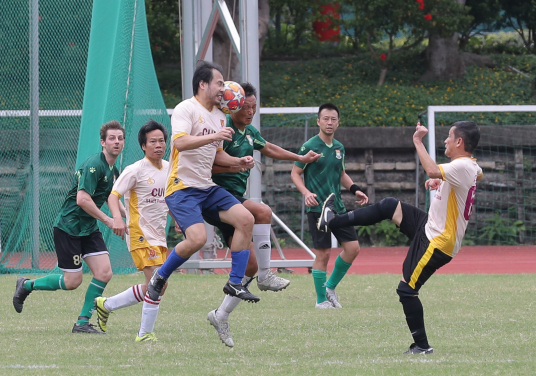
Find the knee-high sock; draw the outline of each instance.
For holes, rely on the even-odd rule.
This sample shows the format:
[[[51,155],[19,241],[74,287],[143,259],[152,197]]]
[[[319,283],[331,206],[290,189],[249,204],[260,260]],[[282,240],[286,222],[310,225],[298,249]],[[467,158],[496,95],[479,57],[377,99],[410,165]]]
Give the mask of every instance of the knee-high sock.
[[[241,283],[244,276],[247,265],[249,259],[249,255],[250,251],[246,249],[241,251],[235,251],[231,252],[232,262],[232,266],[231,271],[229,275],[229,279],[233,284],[237,284]]]
[[[326,295],[326,287],[327,273],[324,271],[319,270],[315,269],[312,269],[312,274],[314,282],[315,289],[317,296],[317,303],[321,303],[327,300]]]
[[[156,320],[159,310],[160,301],[162,296],[159,297],[158,301],[154,301],[150,299],[148,293],[146,293],[143,304],[142,311],[141,325],[138,334],[139,337],[141,337],[147,333],[153,333]]]
[[[270,269],[271,247],[270,234],[271,224],[255,224],[253,227],[253,240],[258,267],[258,275],[259,281],[263,281],[266,277]]]
[[[329,223],[329,228],[338,228],[348,226],[365,226],[372,225],[386,219],[392,219],[394,213],[400,201],[392,197],[388,197],[379,202],[364,208],[348,212],[340,215],[336,215]]]
[[[84,303],[80,314],[77,323],[81,325],[89,321],[92,315],[94,308],[94,299],[102,295],[107,283],[93,278],[90,283],[88,288],[86,292]]]
[[[187,258],[183,258],[180,256],[173,250],[162,266],[158,269],[158,274],[166,279],[168,279],[171,274],[185,262],[189,259]]]
[[[330,289],[335,289],[336,287],[345,275],[352,264],[346,262],[342,259],[340,255],[336,258],[334,269],[326,285]]]
[[[400,299],[406,317],[406,321],[411,333],[415,343],[420,347],[425,349],[430,347],[428,343],[427,338],[424,322],[424,318],[423,307],[421,302],[418,296],[408,297],[410,296],[405,296]]]
[[[230,313],[234,311],[234,310],[239,304],[242,300],[239,298],[226,295],[223,300],[220,306],[216,312],[216,318],[219,320],[228,320]],[[242,281],[242,284],[245,285],[253,278],[245,276]]]
[[[122,292],[106,299],[104,306],[108,311],[112,311],[137,304],[143,300],[143,293],[142,284],[138,284],[133,286]]]
[[[24,288],[29,291],[36,290],[55,291],[60,289],[63,290],[67,290],[64,280],[64,276],[60,274],[52,274],[33,280],[29,280],[24,283]]]

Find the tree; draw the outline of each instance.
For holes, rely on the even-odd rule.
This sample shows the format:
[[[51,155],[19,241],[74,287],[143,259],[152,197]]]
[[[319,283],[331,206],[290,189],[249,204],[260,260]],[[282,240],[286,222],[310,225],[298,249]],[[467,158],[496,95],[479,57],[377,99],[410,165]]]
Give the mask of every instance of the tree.
[[[469,15],[473,18],[468,28],[460,32],[459,49],[464,50],[470,38],[482,33],[482,31],[491,31],[495,27],[494,24],[501,19],[502,6],[499,0],[466,0],[466,6],[469,10]]]
[[[355,30],[363,30],[366,36],[366,44],[372,56],[377,62],[381,70],[378,86],[383,85],[392,55],[419,45],[423,40],[425,36],[425,20],[419,10],[420,2],[384,0],[374,0],[367,2],[358,2],[346,0],[346,4],[351,7],[354,14],[352,21]],[[401,44],[395,44],[395,39],[402,34],[406,36]]]
[[[528,51],[532,53],[536,53],[536,0],[517,0],[513,1],[509,0],[500,0],[504,10],[504,17],[501,23],[502,25],[514,28],[521,38]]]
[[[428,65],[427,70],[420,78],[421,81],[432,80],[447,80],[459,78],[463,76],[465,72],[465,67],[460,55],[458,47],[458,32],[467,28],[472,19],[465,7],[465,0],[426,0],[424,7],[425,17],[428,16],[428,23],[426,28],[429,34],[429,42],[426,51],[426,58]]]
[[[240,63],[232,47],[231,42],[220,17],[219,21],[213,36],[213,60],[223,67],[223,75],[226,80],[240,81],[241,75],[241,68]],[[259,18],[259,53],[262,53],[262,49],[268,30],[270,9],[269,4],[269,0],[258,0]],[[238,28],[239,17],[238,0],[225,0],[236,27]]]

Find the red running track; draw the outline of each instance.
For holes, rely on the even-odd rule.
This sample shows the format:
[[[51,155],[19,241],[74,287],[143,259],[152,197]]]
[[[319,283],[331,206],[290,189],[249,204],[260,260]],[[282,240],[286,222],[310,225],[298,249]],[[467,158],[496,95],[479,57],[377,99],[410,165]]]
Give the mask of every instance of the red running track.
[[[444,274],[503,274],[536,273],[536,246],[467,246],[462,248],[450,263],[440,269],[435,273]],[[401,247],[379,248],[362,248],[358,256],[353,263],[348,272],[352,274],[374,274],[383,273],[402,274],[402,264],[407,252],[408,247]],[[310,257],[303,249],[283,249],[286,259],[309,259]],[[327,271],[330,272],[333,268],[336,257],[342,249],[333,249]],[[309,273],[307,268],[292,268],[294,273],[301,274]],[[272,259],[280,259],[278,251],[272,250]]]

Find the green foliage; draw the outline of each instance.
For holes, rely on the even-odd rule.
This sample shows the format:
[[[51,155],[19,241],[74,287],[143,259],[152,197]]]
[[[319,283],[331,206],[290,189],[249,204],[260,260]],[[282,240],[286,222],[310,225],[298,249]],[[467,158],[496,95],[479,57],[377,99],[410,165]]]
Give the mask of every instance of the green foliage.
[[[469,39],[479,34],[483,31],[490,31],[494,29],[494,23],[501,18],[502,7],[499,0],[466,0],[465,4],[472,19],[471,23],[464,29],[460,33],[460,48],[464,49],[467,44]]]
[[[526,230],[523,221],[519,220],[512,221],[511,219],[501,217],[501,211],[496,211],[493,217],[484,220],[488,224],[481,229],[480,239],[484,239],[489,244],[518,244],[518,237],[520,232]]]
[[[175,63],[180,61],[180,34],[178,14],[178,4],[176,0],[146,0],[147,21],[151,48],[152,53],[155,64],[166,63]]]
[[[312,59],[296,62],[263,61],[261,65],[261,107],[317,106],[328,101],[336,103],[341,110],[341,126],[413,126],[416,120],[417,114],[432,105],[523,105],[536,104],[536,100],[531,97],[534,83],[518,74],[504,71],[504,65],[511,65],[531,76],[536,76],[536,58],[531,55],[522,56],[501,54],[492,56],[498,66],[493,69],[473,66],[467,67],[467,74],[459,80],[429,82],[418,85],[414,83],[426,69],[422,56],[409,52],[394,56],[397,62],[390,71],[385,86],[376,87],[377,78],[375,62],[372,58],[363,56],[336,58]],[[506,113],[499,115],[495,113],[472,113],[466,115],[479,124],[515,124],[533,114]],[[438,114],[436,118],[437,124],[450,124],[451,118]],[[288,116],[276,116],[280,123],[288,120]],[[451,115],[458,118],[460,114]]]
[[[378,223],[374,226],[374,231],[375,235],[379,238],[379,246],[398,246],[405,245],[409,244],[409,240],[405,235],[401,233],[399,229],[393,222],[388,220],[383,221]]]
[[[500,23],[501,26],[512,27],[519,33],[526,48],[532,53],[536,53],[535,37],[536,35],[536,8],[534,0],[518,0],[514,1],[508,0],[500,0],[502,6],[504,11],[504,16]]]

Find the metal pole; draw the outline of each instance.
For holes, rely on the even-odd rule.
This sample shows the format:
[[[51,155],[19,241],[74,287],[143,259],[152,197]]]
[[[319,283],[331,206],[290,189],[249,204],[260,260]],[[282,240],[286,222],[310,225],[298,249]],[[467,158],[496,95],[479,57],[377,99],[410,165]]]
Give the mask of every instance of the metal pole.
[[[32,241],[33,245],[32,252],[32,268],[36,269],[39,268],[39,258],[40,232],[39,228],[40,196],[40,188],[39,173],[40,169],[39,162],[39,0],[30,0],[30,12],[29,16],[30,32],[29,42],[30,46],[30,110],[31,138],[30,142],[31,158],[31,167],[33,188],[32,193]]]
[[[257,111],[260,114],[260,101],[259,54],[258,21],[258,0],[240,0],[240,28],[241,60],[242,80],[249,82],[257,89]],[[261,202],[262,192],[262,187],[261,182],[262,174],[261,169],[256,168],[251,170],[249,190],[249,199],[256,202]],[[261,131],[260,115],[258,115],[253,118],[252,124],[257,130]],[[260,151],[254,151],[254,157],[255,161],[260,163],[261,159]]]
[[[304,231],[305,211],[305,204],[304,197],[302,197],[301,212],[301,231],[300,236],[302,241],[303,241],[304,235]],[[307,140],[308,132],[308,120],[306,117],[305,121],[304,140],[304,144]]]
[[[193,95],[192,81],[196,63],[195,58],[195,48],[194,43],[195,43],[194,20],[194,0],[183,0],[182,4],[183,8],[183,24],[181,48],[182,48],[184,61],[182,63],[182,96],[184,100],[192,97]]]

